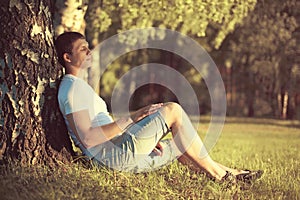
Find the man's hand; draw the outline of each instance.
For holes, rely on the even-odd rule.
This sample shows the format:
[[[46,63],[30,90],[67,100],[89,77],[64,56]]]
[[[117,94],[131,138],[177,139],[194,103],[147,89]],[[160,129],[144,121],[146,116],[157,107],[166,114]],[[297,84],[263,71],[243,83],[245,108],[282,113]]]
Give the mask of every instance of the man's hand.
[[[132,122],[136,122],[144,118],[145,117],[154,113],[163,106],[163,103],[160,103],[156,104],[152,104],[148,106],[142,108],[131,114],[131,119],[134,121]]]
[[[162,156],[163,152],[163,147],[159,141],[153,150],[154,153],[159,156]]]

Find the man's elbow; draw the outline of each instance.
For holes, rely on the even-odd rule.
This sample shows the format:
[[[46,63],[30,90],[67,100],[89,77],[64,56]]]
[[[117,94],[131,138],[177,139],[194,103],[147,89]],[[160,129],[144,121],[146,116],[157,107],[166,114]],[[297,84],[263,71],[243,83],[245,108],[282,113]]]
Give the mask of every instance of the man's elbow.
[[[96,139],[93,139],[89,137],[84,137],[83,139],[82,137],[82,142],[85,148],[90,148],[96,146],[98,144],[100,144],[100,142],[95,140]]]
[[[101,136],[104,134],[99,133],[96,135],[92,133],[89,131],[88,130],[88,134],[83,134],[84,136],[82,139],[83,144],[85,147],[86,148],[90,148],[103,143],[108,140],[109,139],[107,139]]]

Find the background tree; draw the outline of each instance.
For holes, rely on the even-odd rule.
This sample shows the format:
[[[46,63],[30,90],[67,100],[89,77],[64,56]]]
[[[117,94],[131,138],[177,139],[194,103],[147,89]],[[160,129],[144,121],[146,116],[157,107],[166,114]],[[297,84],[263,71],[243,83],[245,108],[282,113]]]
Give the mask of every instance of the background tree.
[[[104,32],[104,31],[108,32],[108,28],[111,24],[111,20],[109,16],[103,9],[103,1],[96,1],[90,0],[88,4],[88,8],[84,18],[88,26],[86,26],[85,32],[86,38],[89,43],[91,49],[93,49],[93,60],[92,67],[88,69],[88,82],[94,89],[99,95],[100,93],[100,84],[99,84],[101,73],[100,60],[100,49],[98,48],[94,49],[99,43],[100,43],[99,38],[100,40],[100,34]]]
[[[0,1],[0,14],[1,18],[0,23],[1,28],[0,33],[1,36],[0,41],[0,89],[0,157],[1,161],[7,161],[11,159],[16,158],[24,164],[47,163],[47,165],[53,165],[61,161],[68,162],[72,155],[72,147],[61,114],[59,113],[57,101],[57,81],[62,71],[57,64],[53,44],[53,35],[54,35],[51,10],[52,8],[50,0],[36,0],[31,2],[23,1]]]
[[[230,38],[229,36],[222,49],[226,58],[224,60],[229,63],[233,72],[233,79],[235,79],[239,101],[245,101],[248,116],[254,116],[255,112],[267,114],[271,111],[273,116],[287,118],[287,112],[291,96],[296,93],[296,88],[297,76],[295,76],[297,66],[299,66],[299,60],[297,54],[299,54],[299,17],[299,13],[300,3],[294,0],[282,1],[258,1],[254,11],[250,15],[246,17],[243,23]],[[236,101],[233,105],[239,105]],[[240,107],[244,107],[243,102]]]

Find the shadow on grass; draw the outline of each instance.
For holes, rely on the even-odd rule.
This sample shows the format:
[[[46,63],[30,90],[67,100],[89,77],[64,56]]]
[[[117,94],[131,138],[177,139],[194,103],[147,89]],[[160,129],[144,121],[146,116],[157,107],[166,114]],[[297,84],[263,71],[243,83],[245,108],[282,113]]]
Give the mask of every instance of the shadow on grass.
[[[225,124],[245,124],[264,125],[269,125],[282,127],[291,128],[299,128],[300,130],[300,121],[298,120],[284,120],[269,118],[259,118],[239,117],[233,117],[229,116],[231,117],[226,117],[225,122]],[[212,121],[211,120],[210,116],[200,116],[200,123],[209,123]],[[199,118],[195,116],[190,116],[192,122],[197,122],[198,119],[199,121]],[[218,119],[214,122],[218,123]]]

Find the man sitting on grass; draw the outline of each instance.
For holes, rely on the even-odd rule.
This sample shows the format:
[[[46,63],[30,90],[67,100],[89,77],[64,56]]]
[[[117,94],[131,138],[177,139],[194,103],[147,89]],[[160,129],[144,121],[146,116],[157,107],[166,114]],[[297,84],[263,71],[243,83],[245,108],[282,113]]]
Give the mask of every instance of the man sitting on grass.
[[[85,81],[80,78],[81,71],[91,65],[91,53],[86,40],[84,36],[76,32],[67,32],[62,34],[56,39],[55,44],[59,62],[65,69],[65,74],[60,85],[58,95],[59,106],[63,115],[71,137],[77,146],[79,146],[84,154],[98,163],[113,169],[134,172],[144,172],[161,167],[177,159],[182,163],[192,167],[190,168],[197,171],[203,171],[216,181],[234,184],[238,181],[250,183],[255,180],[261,177],[262,171],[239,170],[230,168],[214,161],[208,154],[201,140],[187,115],[179,104],[170,102],[150,105],[142,108],[133,113],[129,116],[123,117],[115,121],[111,117],[108,112],[106,104]],[[171,131],[173,138],[162,140],[162,138]]]

